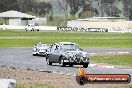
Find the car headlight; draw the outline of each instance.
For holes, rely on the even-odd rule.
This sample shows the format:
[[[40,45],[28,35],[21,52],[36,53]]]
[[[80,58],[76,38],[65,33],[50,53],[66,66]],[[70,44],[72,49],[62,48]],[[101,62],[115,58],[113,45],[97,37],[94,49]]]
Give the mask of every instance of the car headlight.
[[[89,60],[89,56],[88,53],[84,53],[83,55],[83,59],[84,61],[88,61]]]
[[[82,56],[85,57],[89,57],[88,53],[82,53]]]

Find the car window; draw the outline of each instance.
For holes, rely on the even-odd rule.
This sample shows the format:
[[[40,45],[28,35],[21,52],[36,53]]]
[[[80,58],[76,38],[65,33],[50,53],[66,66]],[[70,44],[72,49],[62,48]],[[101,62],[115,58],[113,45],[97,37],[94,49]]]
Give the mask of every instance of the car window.
[[[36,25],[30,24],[29,23],[28,27],[34,27]]]
[[[67,50],[80,50],[80,47],[78,45],[72,44],[63,44],[61,47],[62,49]]]
[[[56,49],[54,50],[59,51],[60,50],[60,46],[58,45],[56,45]]]
[[[38,47],[42,47],[42,44],[37,44]]]
[[[54,52],[56,48],[56,45],[52,45],[51,50],[51,52]]]

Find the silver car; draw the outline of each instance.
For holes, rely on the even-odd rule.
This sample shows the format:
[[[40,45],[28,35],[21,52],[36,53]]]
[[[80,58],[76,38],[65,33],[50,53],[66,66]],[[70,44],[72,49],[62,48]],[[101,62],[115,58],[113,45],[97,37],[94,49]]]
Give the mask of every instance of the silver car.
[[[39,31],[41,29],[39,27],[34,25],[35,24],[30,24],[26,26],[25,30],[28,31]]]
[[[41,55],[42,56],[46,56],[47,54],[48,45],[46,44],[44,44],[40,42],[38,44],[34,45],[33,50],[33,56]]]
[[[71,66],[76,65],[83,65],[84,68],[87,68],[90,62],[89,61],[89,57],[87,52],[83,52],[81,48],[80,48],[78,44],[69,42],[58,42],[60,43],[56,43],[51,46],[50,51],[46,57],[47,63],[48,65],[52,65],[52,63],[59,63],[62,67],[67,65]]]

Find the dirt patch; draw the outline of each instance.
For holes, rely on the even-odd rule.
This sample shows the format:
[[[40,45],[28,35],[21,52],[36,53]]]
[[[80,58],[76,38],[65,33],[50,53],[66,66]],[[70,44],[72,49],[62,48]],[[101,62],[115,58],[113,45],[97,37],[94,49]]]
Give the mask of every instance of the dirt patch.
[[[15,79],[17,82],[17,84],[29,84],[40,83],[44,83],[54,86],[56,88],[116,88],[114,87],[119,88],[123,88],[130,85],[126,84],[119,84],[121,85],[117,84],[119,85],[115,84],[86,84],[82,86],[81,86],[76,83],[76,78],[72,76],[62,75],[55,73],[49,73],[43,72],[33,71],[29,69],[23,69],[17,68],[17,69],[12,67],[8,68],[10,67],[0,67],[0,78],[3,79]]]

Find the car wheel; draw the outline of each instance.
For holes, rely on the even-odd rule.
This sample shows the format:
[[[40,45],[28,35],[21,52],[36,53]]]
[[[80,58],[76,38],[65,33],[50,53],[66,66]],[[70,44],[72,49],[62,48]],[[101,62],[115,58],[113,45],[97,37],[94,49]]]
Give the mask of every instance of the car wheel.
[[[36,54],[33,54],[33,56],[36,56]]]
[[[73,64],[69,64],[70,67],[73,67]]]
[[[61,67],[65,67],[66,66],[63,59],[61,59],[60,62]]]
[[[47,61],[49,56],[46,54],[46,55],[45,58],[46,56],[46,61]]]
[[[88,67],[88,64],[83,64],[83,67],[86,68]]]
[[[47,63],[48,65],[52,65],[52,61],[51,63],[49,59],[47,59]]]
[[[38,52],[37,54],[36,52],[36,56],[39,56]]]

